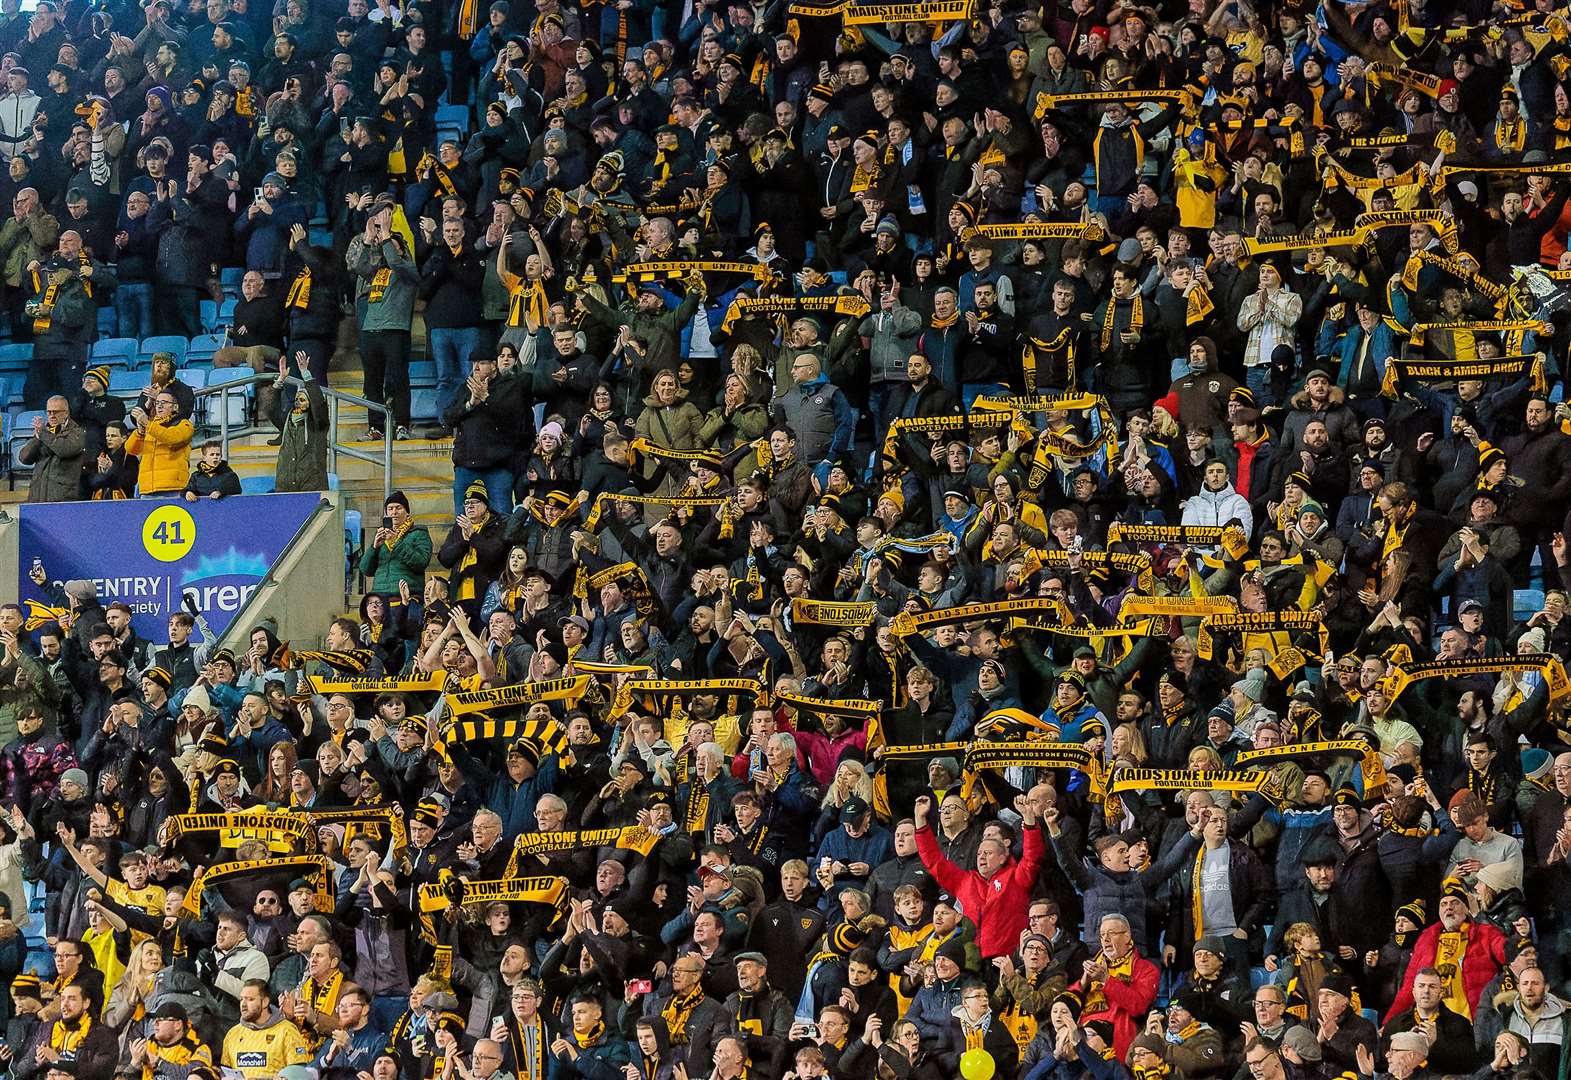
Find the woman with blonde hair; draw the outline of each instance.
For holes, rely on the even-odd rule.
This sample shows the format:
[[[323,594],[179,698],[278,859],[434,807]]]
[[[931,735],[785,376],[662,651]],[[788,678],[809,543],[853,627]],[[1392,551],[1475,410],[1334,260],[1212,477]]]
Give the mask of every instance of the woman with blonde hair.
[[[1111,739],[1109,751],[1111,756],[1116,759],[1128,759],[1137,767],[1145,767],[1151,758],[1144,736],[1134,723],[1122,723],[1114,729]]]
[[[740,379],[750,402],[758,404],[767,404],[773,394],[773,384],[768,375],[763,357],[755,346],[745,343],[738,346],[731,356],[731,373]]]
[[[125,1030],[136,1021],[144,1019],[147,1013],[146,1003],[152,994],[156,977],[165,967],[162,947],[158,940],[149,938],[133,948],[124,973],[110,992],[103,1014],[103,1023],[118,1031]]]
[[[838,824],[840,811],[847,801],[856,797],[871,806],[873,795],[873,787],[871,778],[861,763],[853,759],[842,759],[837,766],[833,779],[826,787],[821,804],[821,812],[813,832],[815,846],[818,841]]]

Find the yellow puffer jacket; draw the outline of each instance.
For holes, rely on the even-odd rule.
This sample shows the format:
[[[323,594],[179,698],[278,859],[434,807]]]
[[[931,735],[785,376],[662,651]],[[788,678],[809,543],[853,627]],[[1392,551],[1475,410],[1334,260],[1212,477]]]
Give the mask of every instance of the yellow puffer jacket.
[[[145,432],[135,431],[126,440],[127,453],[140,457],[138,484],[140,495],[180,493],[187,485],[190,470],[189,453],[194,431],[191,421],[183,419],[175,423],[168,424],[155,420],[149,422]]]

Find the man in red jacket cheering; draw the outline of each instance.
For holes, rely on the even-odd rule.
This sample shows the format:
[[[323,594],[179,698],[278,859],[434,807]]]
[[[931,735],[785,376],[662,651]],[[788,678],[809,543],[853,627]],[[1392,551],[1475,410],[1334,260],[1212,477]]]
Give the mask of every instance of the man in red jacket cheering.
[[[913,808],[917,849],[923,865],[942,888],[960,900],[977,925],[976,942],[983,959],[1008,955],[1018,947],[1021,932],[1025,929],[1030,893],[1045,852],[1033,802],[1022,797],[1014,799],[1014,807],[1021,817],[1024,831],[1022,855],[1018,862],[1012,858],[1008,846],[994,839],[985,839],[977,846],[975,870],[963,870],[941,854],[927,819],[932,807],[931,797],[918,797]]]

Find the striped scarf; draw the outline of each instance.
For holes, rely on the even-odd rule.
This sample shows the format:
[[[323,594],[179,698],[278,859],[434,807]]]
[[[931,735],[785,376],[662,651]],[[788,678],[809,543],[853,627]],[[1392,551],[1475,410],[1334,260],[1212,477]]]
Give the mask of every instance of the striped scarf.
[[[304,268],[295,277],[290,287],[285,306],[286,310],[304,310],[308,308],[310,299],[312,280],[312,274],[310,268]]]

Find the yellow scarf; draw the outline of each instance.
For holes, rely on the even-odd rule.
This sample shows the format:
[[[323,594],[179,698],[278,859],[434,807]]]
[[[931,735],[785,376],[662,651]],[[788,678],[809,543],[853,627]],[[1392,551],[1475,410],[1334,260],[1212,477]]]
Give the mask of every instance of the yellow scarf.
[[[335,971],[320,987],[309,975],[301,984],[301,995],[316,1014],[331,1014],[336,1008],[337,1000],[343,979],[343,972]],[[319,1047],[325,1040],[308,1024],[300,1028],[310,1046]]]
[[[1402,546],[1408,526],[1413,518],[1413,506],[1406,507],[1394,510],[1388,522],[1382,548],[1382,560]]]
[[[1467,772],[1467,784],[1468,790],[1474,793],[1486,808],[1494,802],[1498,787],[1498,782],[1497,778],[1488,774],[1481,774],[1470,768]]]
[[[667,1025],[672,1046],[681,1046],[689,1044],[692,1038],[686,1028],[693,1012],[705,999],[704,991],[701,986],[697,986],[684,997],[673,996],[661,1013]]]
[[[604,1035],[606,1028],[604,1021],[600,1021],[588,1033],[581,1033],[574,1029],[572,1033],[574,1041],[580,1050],[586,1049],[595,1043]]]
[[[877,165],[865,170],[860,165],[854,169],[849,188],[850,192],[855,193],[866,191],[876,184],[882,175],[882,171]]]
[[[1115,318],[1119,300],[1116,296],[1109,299],[1100,336],[1100,347],[1104,352],[1108,349],[1112,341]],[[1130,313],[1130,320],[1127,332],[1138,334],[1144,326],[1143,301],[1138,292],[1131,300]]]
[[[1494,139],[1496,148],[1503,152],[1514,153],[1520,153],[1525,147],[1525,121],[1519,117],[1511,122],[1497,121],[1495,128]]]
[[[957,324],[959,317],[958,309],[956,313],[946,318],[942,318],[935,313],[931,318],[930,323],[931,328],[936,329],[946,329]]]
[[[415,523],[412,514],[390,532],[388,539],[383,542],[390,552],[413,527]]]
[[[1086,990],[1085,1000],[1082,1014],[1090,1014],[1103,1009],[1108,1005],[1104,987],[1108,980],[1130,981],[1132,977],[1135,950],[1131,948],[1123,957],[1109,965],[1105,980],[1094,981]]]
[[[42,309],[40,313],[33,321],[33,331],[35,335],[45,333],[51,328],[51,312],[59,293],[60,286],[51,281],[42,291],[40,302]],[[35,291],[39,289],[42,282],[36,271],[33,275]]]
[[[312,274],[309,268],[304,268],[295,276],[286,299],[285,310],[304,310],[308,308],[310,297],[312,281]]]
[[[1023,1052],[1037,1033],[1039,1025],[1035,1015],[1022,1007],[1020,1002],[1014,1001],[998,1014],[998,1018],[1015,1041],[1018,1048]],[[1039,985],[1041,975],[1034,979],[1021,973],[1034,988]]]
[[[382,302],[387,289],[390,284],[392,275],[390,268],[384,267],[376,271],[372,281],[368,298],[369,303],[374,304]]]
[[[1432,965],[1442,978],[1446,989],[1445,1003],[1461,1015],[1472,1018],[1472,1004],[1468,1001],[1462,978],[1462,969],[1468,942],[1469,924],[1464,922],[1457,931],[1443,931],[1440,935]]]
[[[1202,875],[1208,848],[1203,842],[1197,853],[1192,873],[1191,912],[1194,937],[1197,941],[1205,935],[1202,895]]]
[[[1197,284],[1186,299],[1186,326],[1191,326],[1205,319],[1214,309],[1214,303],[1205,287]]]
[[[51,1048],[62,1053],[74,1053],[89,1032],[92,1024],[91,1017],[85,1014],[73,1024],[62,1019],[55,1022],[50,1031],[49,1044]]]
[[[475,599],[477,595],[476,580],[473,572],[478,562],[478,554],[472,541],[467,547],[456,569],[460,577],[456,599],[461,600]],[[491,516],[488,510],[475,525],[474,530],[477,534],[490,520]]]

